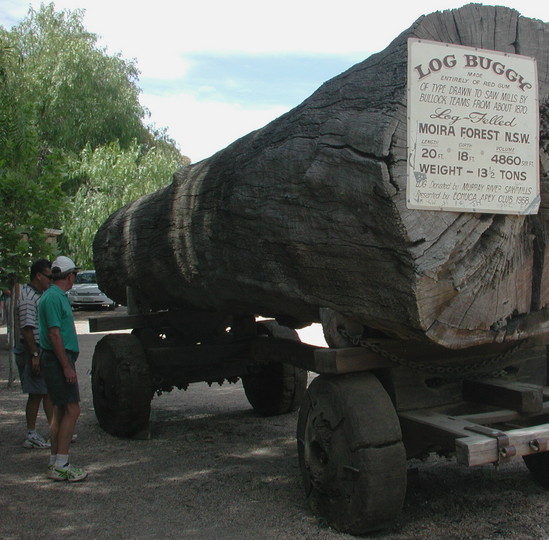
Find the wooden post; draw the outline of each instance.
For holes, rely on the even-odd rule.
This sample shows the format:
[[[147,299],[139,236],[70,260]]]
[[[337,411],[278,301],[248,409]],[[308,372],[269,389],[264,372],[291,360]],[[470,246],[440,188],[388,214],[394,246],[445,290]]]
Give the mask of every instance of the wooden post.
[[[10,299],[8,305],[7,316],[8,314],[7,323],[7,335],[8,357],[8,381],[7,385],[9,389],[12,387],[17,376],[17,371],[15,361],[14,349],[16,337],[15,333],[16,323],[15,318],[17,301],[19,294],[19,285],[15,284],[10,291]]]

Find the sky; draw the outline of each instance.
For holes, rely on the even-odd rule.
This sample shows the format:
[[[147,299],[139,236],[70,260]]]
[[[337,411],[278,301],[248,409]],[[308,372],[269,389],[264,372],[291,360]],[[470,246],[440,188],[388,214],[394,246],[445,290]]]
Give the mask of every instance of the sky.
[[[323,83],[374,53],[382,50],[422,15],[463,6],[467,1],[433,0],[416,0],[412,2],[371,2],[367,0],[279,0],[275,3],[256,0],[155,0],[151,2],[136,2],[132,0],[55,0],[56,11],[85,9],[84,26],[99,37],[99,45],[106,48],[109,54],[119,53],[127,60],[135,59],[140,72],[141,104],[152,113],[149,122],[160,128],[166,128],[169,136],[176,141],[181,152],[195,162],[205,158],[298,105]],[[38,10],[41,1],[2,0],[0,6],[0,26],[9,29],[26,17],[30,6]],[[538,0],[504,0],[496,4],[513,8],[523,15],[549,22],[549,3]]]

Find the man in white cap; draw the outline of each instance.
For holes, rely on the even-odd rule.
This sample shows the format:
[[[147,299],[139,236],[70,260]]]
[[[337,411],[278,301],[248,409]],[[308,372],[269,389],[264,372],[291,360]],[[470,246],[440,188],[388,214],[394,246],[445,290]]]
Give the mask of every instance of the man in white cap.
[[[78,268],[72,260],[65,256],[59,256],[52,264],[51,268],[53,283],[42,296],[39,303],[39,330],[42,370],[53,406],[53,416],[51,424],[51,453],[48,477],[54,480],[76,482],[83,480],[87,477],[87,472],[69,463],[69,452],[75,426],[80,414],[80,401],[78,381],[75,366],[79,351],[78,341],[71,306],[65,293],[73,287]]]

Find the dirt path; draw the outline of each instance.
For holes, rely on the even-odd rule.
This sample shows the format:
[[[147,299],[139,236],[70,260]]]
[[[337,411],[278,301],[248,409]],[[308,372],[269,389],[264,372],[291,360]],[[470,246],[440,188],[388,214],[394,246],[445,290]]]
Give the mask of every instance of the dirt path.
[[[73,449],[73,461],[90,471],[89,480],[79,484],[54,483],[46,479],[47,451],[23,449],[25,398],[18,388],[6,389],[7,373],[4,327],[0,329],[0,539],[98,539],[109,538],[132,539],[171,538],[214,539],[348,539],[353,537],[333,531],[312,515],[307,507],[301,485],[295,441],[296,414],[272,418],[258,418],[250,408],[240,384],[209,388],[205,383],[193,385],[187,392],[177,391],[153,399],[151,440],[133,441],[110,437],[98,427],[93,410],[89,373],[94,345],[102,336],[87,333],[86,311],[77,314],[82,352],[77,365],[82,394],[82,415],[77,428],[79,438]],[[549,494],[534,483],[521,460],[497,470],[490,466],[468,470],[441,459],[432,459],[426,462],[411,462],[408,494],[402,516],[392,529],[372,537],[378,539],[549,539]],[[40,428],[45,429],[45,420],[41,418]]]

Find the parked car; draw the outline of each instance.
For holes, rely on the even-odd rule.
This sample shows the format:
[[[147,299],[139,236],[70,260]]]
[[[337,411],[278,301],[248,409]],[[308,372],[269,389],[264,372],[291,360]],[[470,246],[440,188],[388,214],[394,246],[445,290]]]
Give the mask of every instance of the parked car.
[[[85,270],[78,272],[74,286],[68,291],[68,297],[71,305],[74,309],[84,307],[107,307],[113,311],[116,307],[116,303],[105,295],[99,288],[97,284],[95,270]]]

